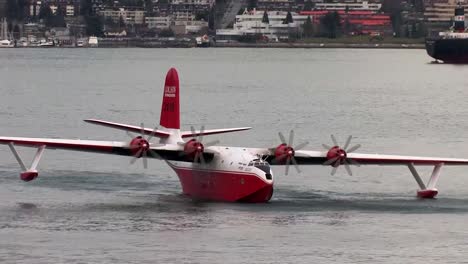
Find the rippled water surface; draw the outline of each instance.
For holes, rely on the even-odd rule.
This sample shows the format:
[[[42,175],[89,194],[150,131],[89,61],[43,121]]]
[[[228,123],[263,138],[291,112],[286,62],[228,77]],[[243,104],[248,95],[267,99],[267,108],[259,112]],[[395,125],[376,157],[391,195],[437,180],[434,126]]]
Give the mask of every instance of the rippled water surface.
[[[183,196],[176,176],[163,161],[151,161],[147,170],[138,162],[130,167],[128,157],[50,150],[46,150],[40,169],[41,174],[38,180],[28,183],[20,182],[18,175],[19,168],[7,146],[0,146],[0,263],[429,263],[459,263],[466,260],[468,227],[468,173],[463,167],[445,167],[438,186],[440,193],[437,200],[418,200],[414,198],[417,186],[408,169],[401,167],[353,167],[354,176],[349,177],[341,167],[333,178],[328,167],[302,167],[302,172],[284,176],[284,168],[275,167],[275,192],[270,204],[233,204],[193,201]],[[177,67],[181,80],[182,121],[184,128],[205,125],[209,128],[253,126],[254,130],[212,137],[227,145],[261,147],[273,147],[280,143],[276,132],[295,129],[297,142],[310,141],[308,148],[320,150],[322,143],[331,144],[329,134],[335,134],[342,142],[351,133],[362,147],[359,152],[455,157],[468,157],[468,66],[432,64],[424,50],[251,49],[0,49],[0,136],[55,137],[105,140],[129,140],[123,132],[83,123],[84,118],[96,118],[138,125],[141,121],[150,126],[158,124],[164,76],[169,67]],[[32,159],[34,149],[21,148],[24,159]],[[421,171],[426,177],[432,169],[424,167]]]

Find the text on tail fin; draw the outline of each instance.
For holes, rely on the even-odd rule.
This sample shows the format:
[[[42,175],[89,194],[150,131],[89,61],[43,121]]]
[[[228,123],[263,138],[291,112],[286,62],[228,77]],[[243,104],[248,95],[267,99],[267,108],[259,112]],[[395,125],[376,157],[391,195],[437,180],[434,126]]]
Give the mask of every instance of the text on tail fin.
[[[164,88],[160,119],[160,125],[166,128],[176,129],[180,129],[180,118],[179,95],[179,80],[177,71],[175,68],[171,68],[168,72],[166,76]]]

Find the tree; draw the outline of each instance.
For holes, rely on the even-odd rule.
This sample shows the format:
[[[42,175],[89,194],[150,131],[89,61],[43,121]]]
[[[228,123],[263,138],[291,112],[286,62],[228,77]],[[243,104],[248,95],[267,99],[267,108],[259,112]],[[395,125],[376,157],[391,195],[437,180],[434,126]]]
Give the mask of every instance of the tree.
[[[118,22],[119,30],[121,30],[126,27],[125,21],[122,15],[119,17],[119,24]]]
[[[53,20],[53,26],[56,27],[66,27],[65,16],[64,10],[60,4],[57,8],[57,10]]]
[[[315,9],[315,2],[314,4],[311,0],[307,0],[304,4],[303,12],[304,11],[311,11],[314,7]]]
[[[86,25],[86,32],[88,36],[93,36],[100,37],[104,36],[103,29],[103,23],[101,17],[97,16],[87,16],[89,17],[85,17]]]
[[[289,24],[294,22],[293,19],[291,12],[288,11],[288,12],[285,19],[283,20],[283,24]]]
[[[263,23],[269,24],[269,19],[268,14],[265,10],[264,12],[262,20],[262,24]]]
[[[152,0],[144,0],[145,10],[149,16],[150,16],[154,14],[154,5]]]
[[[323,30],[324,35],[329,38],[336,38],[338,35],[341,23],[341,19],[338,13],[336,11],[334,12],[330,12],[321,18],[320,22]]]
[[[175,34],[172,29],[169,28],[161,30],[160,34],[159,32],[159,37],[174,37]]]
[[[106,19],[105,17],[104,24],[106,28],[107,31],[110,27],[110,29],[114,29],[117,25],[116,21],[115,23],[114,21],[111,17],[107,17]]]
[[[250,10],[252,9],[257,8],[257,0],[248,0],[248,9]]]
[[[204,11],[200,11],[195,14],[195,20],[201,20],[208,21],[209,19],[209,12],[211,11],[205,10]]]
[[[94,14],[93,6],[92,1],[93,0],[82,0],[81,2],[80,11],[81,15],[85,16],[85,17],[89,16],[93,16]]]
[[[314,32],[313,28],[313,24],[310,16],[308,16],[304,24],[302,25],[303,29],[303,33],[305,38],[308,38],[313,37]]]
[[[7,0],[6,3],[6,15],[8,20],[10,21],[17,20],[17,19],[19,15],[19,8],[18,4],[16,0]]]
[[[44,22],[47,28],[53,26],[54,20],[54,16],[52,11],[49,5],[47,4],[45,4],[41,6],[39,13],[39,19],[44,21]]]
[[[215,14],[216,12],[215,7],[212,7],[210,10],[208,17],[208,28],[211,30],[215,30]]]

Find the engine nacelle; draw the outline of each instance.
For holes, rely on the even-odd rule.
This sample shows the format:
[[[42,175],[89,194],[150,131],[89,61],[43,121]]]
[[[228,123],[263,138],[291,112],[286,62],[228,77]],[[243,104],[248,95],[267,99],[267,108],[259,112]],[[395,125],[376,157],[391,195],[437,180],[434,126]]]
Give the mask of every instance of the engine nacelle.
[[[38,176],[38,172],[36,171],[28,171],[20,173],[20,177],[22,181],[28,182],[33,180],[37,178]]]
[[[132,155],[137,157],[140,158],[143,154],[143,152],[147,151],[150,147],[150,145],[148,141],[142,137],[140,136],[136,136],[130,143],[130,149],[132,153]]]
[[[199,153],[203,153],[204,151],[204,145],[200,142],[194,139],[191,140],[185,143],[184,148],[184,152],[187,157],[191,159],[194,159],[196,154]]]
[[[327,160],[330,160],[335,159],[336,161],[331,164],[331,166],[336,167],[340,165],[344,164],[345,161],[347,157],[347,155],[346,151],[341,148],[337,146],[333,146],[327,153]]]
[[[277,146],[275,150],[275,163],[280,164],[284,164],[287,162],[288,158],[290,158],[294,157],[295,153],[294,149],[286,144],[282,144],[278,146]]]

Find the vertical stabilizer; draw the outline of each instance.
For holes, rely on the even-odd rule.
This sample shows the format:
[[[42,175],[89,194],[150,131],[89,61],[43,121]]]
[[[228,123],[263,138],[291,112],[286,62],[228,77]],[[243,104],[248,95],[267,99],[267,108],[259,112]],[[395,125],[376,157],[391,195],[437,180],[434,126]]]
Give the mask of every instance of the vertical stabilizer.
[[[160,125],[166,128],[173,129],[180,129],[180,119],[179,96],[179,80],[177,71],[175,68],[171,68],[168,72],[166,76],[164,88],[163,100],[161,110],[160,121]]]

